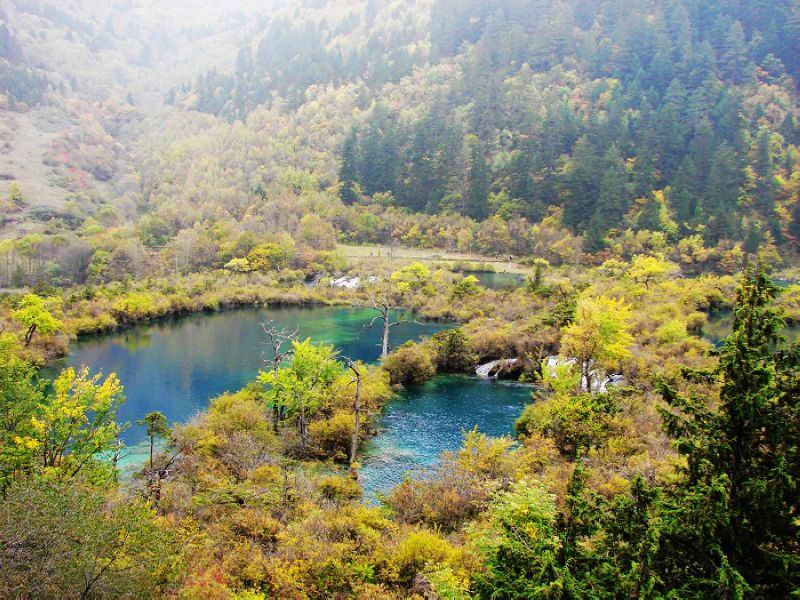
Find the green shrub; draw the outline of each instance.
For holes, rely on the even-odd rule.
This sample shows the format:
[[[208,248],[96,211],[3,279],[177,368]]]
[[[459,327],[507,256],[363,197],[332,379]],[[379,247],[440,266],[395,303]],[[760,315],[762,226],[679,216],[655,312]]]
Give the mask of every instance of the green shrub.
[[[408,584],[412,582],[416,574],[425,570],[447,565],[456,555],[456,551],[449,542],[434,532],[423,530],[419,530],[408,534],[401,542],[396,551],[393,560],[397,568],[401,583]]]
[[[425,382],[436,374],[435,359],[431,354],[429,349],[419,344],[412,342],[408,342],[384,359],[383,365],[390,375],[390,379],[393,384],[405,384]]]
[[[565,456],[575,457],[581,450],[601,446],[618,429],[615,417],[619,407],[612,394],[590,394],[584,393],[572,395],[564,393],[555,395],[544,401],[527,406],[515,424],[516,429],[521,435],[528,436],[538,434],[552,438],[558,449]]]
[[[310,444],[315,454],[341,462],[348,460],[355,424],[354,417],[350,412],[338,411],[329,418],[312,422],[308,427],[308,432]]]
[[[436,348],[436,362],[438,371],[444,373],[450,373],[469,372],[473,371],[477,362],[477,356],[473,351],[468,339],[462,330],[458,329],[442,331],[434,334],[432,341]]]
[[[322,496],[327,500],[331,502],[337,503],[360,499],[363,493],[361,488],[357,481],[346,477],[331,476],[323,479],[319,482],[319,489]]]

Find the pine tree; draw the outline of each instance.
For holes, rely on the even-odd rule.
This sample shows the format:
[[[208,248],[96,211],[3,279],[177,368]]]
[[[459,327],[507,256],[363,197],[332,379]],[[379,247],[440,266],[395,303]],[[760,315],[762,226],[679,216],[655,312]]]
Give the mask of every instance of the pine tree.
[[[587,224],[594,211],[599,191],[599,184],[603,174],[603,161],[590,141],[584,137],[577,142],[570,162],[561,179],[561,186],[564,197],[564,224],[569,227],[575,232],[581,231]]]
[[[658,163],[662,176],[668,179],[676,172],[686,151],[686,143],[689,127],[685,117],[687,100],[686,91],[677,78],[670,83],[666,91],[663,103],[657,113],[657,118],[652,122],[654,142],[658,151]]]
[[[748,71],[752,71],[752,65],[748,58],[745,34],[741,24],[737,21],[731,25],[729,29],[724,36],[722,52],[720,63],[723,76],[729,81],[735,84],[742,84],[753,77]]]
[[[436,125],[431,117],[425,117],[416,123],[408,148],[405,154],[405,167],[401,176],[399,194],[402,205],[416,211],[423,211],[427,207],[437,205],[444,194],[444,188],[438,167],[441,161],[439,149],[436,144],[435,133]]]
[[[391,117],[387,107],[383,104],[376,104],[366,125],[360,133],[361,142],[359,168],[359,179],[363,191],[368,197],[376,193],[393,191],[395,187],[398,158],[397,144]]]
[[[787,597],[800,586],[800,547],[796,521],[800,506],[800,347],[784,348],[780,332],[785,323],[779,311],[770,306],[780,290],[759,269],[747,269],[737,295],[732,332],[721,351],[718,371],[703,376],[706,380],[719,377],[720,388],[718,408],[702,397],[679,395],[673,387],[662,383],[661,392],[672,409],[663,413],[666,429],[687,461],[683,478],[665,504],[666,527],[660,560],[666,585],[680,595],[730,597],[749,593],[756,597]]]
[[[533,204],[537,200],[534,181],[532,175],[535,168],[536,155],[528,136],[512,155],[508,169],[508,177],[509,181],[508,192],[510,197],[515,200],[519,200],[525,205],[527,213],[539,212],[539,207],[534,208]],[[531,219],[535,222],[540,219]]]
[[[672,181],[669,197],[670,205],[674,210],[676,218],[683,232],[687,231],[696,220],[699,200],[701,196],[699,176],[697,169],[691,157],[687,155],[684,159]]]
[[[469,135],[466,140],[469,160],[466,192],[465,197],[465,211],[468,216],[476,220],[482,220],[486,218],[488,213],[489,173],[483,144],[477,136]]]
[[[587,229],[587,249],[591,251],[599,250],[605,245],[604,238],[609,229],[618,227],[629,207],[627,176],[626,166],[615,145],[611,146],[605,157],[606,166],[600,185],[597,204]]]
[[[762,236],[761,223],[756,220],[750,227],[744,242],[743,248],[745,252],[752,255],[756,255],[759,249]]]
[[[657,201],[651,193],[648,197],[645,205],[637,220],[637,225],[640,229],[644,229],[652,231],[660,231],[662,228],[662,215],[663,205]]]
[[[358,179],[357,156],[357,130],[354,126],[344,143],[342,154],[342,164],[339,173],[339,178],[340,186],[339,196],[343,204],[348,205],[354,204],[358,199],[357,185]]]
[[[755,207],[766,220],[769,225],[769,229],[778,244],[782,239],[781,227],[775,211],[775,203],[778,192],[778,185],[775,176],[775,170],[770,146],[771,134],[767,128],[763,127],[759,130],[756,141],[754,168],[756,172],[756,178],[753,196]]]
[[[734,239],[739,235],[740,225],[738,203],[743,175],[738,163],[738,157],[727,143],[723,142],[714,154],[707,182],[707,188],[704,206],[704,210],[709,219],[705,234],[706,241],[714,245],[722,239]]]

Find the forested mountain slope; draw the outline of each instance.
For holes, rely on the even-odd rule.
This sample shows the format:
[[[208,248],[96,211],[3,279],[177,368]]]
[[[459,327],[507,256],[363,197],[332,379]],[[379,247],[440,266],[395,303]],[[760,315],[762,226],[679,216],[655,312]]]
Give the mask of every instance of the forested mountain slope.
[[[183,105],[232,118],[242,118],[258,106],[295,110],[336,101],[305,92],[312,86],[356,92],[355,106],[368,114],[357,120],[342,112],[336,124],[354,124],[343,146],[331,145],[343,160],[341,199],[347,204],[380,193],[392,193],[391,203],[421,212],[455,211],[480,221],[495,213],[506,219],[521,216],[537,222],[551,205],[564,206],[564,224],[587,237],[587,250],[600,250],[610,229],[630,226],[684,236],[699,232],[707,243],[771,236],[779,245],[799,232],[791,190],[782,195],[774,176],[795,162],[787,147],[798,142],[796,81],[800,64],[800,14],[795,3],[711,2],[454,2],[441,0],[431,3],[366,3],[360,9],[332,11],[330,3],[294,11],[294,21],[279,13],[241,48],[233,74],[209,73],[197,79]]]
[[[793,262],[800,233],[797,78],[800,74],[800,9],[795,2],[696,1],[692,0],[604,2],[513,0],[494,2],[435,0],[242,3],[152,7],[132,0],[97,8],[90,3],[6,2],[4,8],[5,91],[3,185],[19,180],[7,198],[2,237],[17,237],[26,230],[61,236],[83,256],[83,269],[53,282],[84,281],[97,249],[109,256],[126,244],[128,256],[155,251],[188,252],[187,265],[218,266],[253,247],[248,235],[297,234],[301,217],[311,211],[332,223],[341,241],[435,246],[488,253],[543,254],[553,262],[655,249],[695,268],[731,270],[745,252],[766,249],[772,263]],[[59,252],[37,242],[40,277]],[[8,249],[11,262],[19,262],[20,249]],[[105,277],[129,268],[119,263]]]
[[[784,598],[800,591],[800,284],[800,4],[795,0],[174,0],[0,0],[0,597],[359,598]],[[366,501],[371,460],[397,473],[444,419],[465,433],[461,449],[448,433],[439,463],[407,475],[374,505]],[[384,429],[378,417],[403,385],[426,423],[404,417],[394,443],[363,446]],[[194,336],[178,337],[158,318],[247,307],[247,321],[221,334],[198,314],[182,323]],[[530,402],[513,425],[499,385],[473,376],[504,374]],[[446,412],[433,412],[428,386],[455,381],[482,388],[473,409],[449,388],[440,388]],[[55,375],[77,337],[119,331],[98,352],[88,346]],[[433,336],[414,341],[397,326],[409,316],[441,322]],[[485,408],[502,410],[510,436],[487,438]],[[380,330],[380,364],[357,361],[374,355],[366,313]],[[291,304],[291,321],[274,322],[262,307]],[[141,446],[123,434],[129,424],[139,428]],[[230,391],[210,400],[210,382]],[[126,370],[149,384],[137,389]]]
[[[0,2],[0,47],[0,91],[3,109],[0,114],[3,148],[0,157],[3,196],[8,196],[7,186],[16,181],[21,201],[8,205],[1,237],[14,237],[22,229],[60,231],[74,231],[84,220],[108,204],[118,207],[129,221],[137,219],[136,205],[141,189],[131,180],[135,169],[127,153],[135,141],[129,134],[131,124],[159,111],[165,91],[172,84],[214,63],[234,57],[238,36],[248,21],[246,5],[233,11],[212,2],[172,3],[154,6],[141,2],[89,2],[11,1]]]

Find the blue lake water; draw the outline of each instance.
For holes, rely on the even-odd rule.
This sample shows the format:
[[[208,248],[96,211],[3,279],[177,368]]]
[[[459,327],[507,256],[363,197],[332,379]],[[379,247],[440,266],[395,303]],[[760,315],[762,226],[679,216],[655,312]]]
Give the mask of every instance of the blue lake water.
[[[384,492],[402,481],[405,474],[433,465],[441,452],[460,448],[464,433],[477,426],[480,431],[494,437],[512,434],[514,422],[531,399],[532,387],[518,383],[478,379],[464,376],[440,376],[422,384],[410,386],[388,405],[375,423],[382,432],[366,444],[360,477],[368,498],[376,492]]]
[[[170,422],[185,422],[208,405],[210,399],[226,391],[236,391],[254,380],[265,359],[270,360],[260,323],[270,320],[288,329],[299,328],[301,337],[331,344],[344,355],[368,362],[376,361],[380,354],[381,325],[368,326],[375,311],[334,307],[270,307],[168,318],[109,335],[90,337],[74,343],[66,363],[75,366],[87,365],[93,372],[116,373],[125,388],[126,400],[120,411],[119,419],[133,424],[123,437],[128,450],[122,466],[141,463],[147,448],[144,429],[133,423],[155,409],[165,414]],[[402,480],[404,472],[434,463],[441,451],[459,448],[463,431],[477,426],[481,431],[494,436],[512,433],[513,423],[530,397],[530,388],[513,384],[495,383],[468,377],[440,377],[420,386],[410,386],[389,403],[377,422],[380,433],[367,447],[361,479],[369,496],[375,491],[387,491],[391,485]],[[430,335],[450,325],[443,323],[406,323],[392,329],[392,345]]]

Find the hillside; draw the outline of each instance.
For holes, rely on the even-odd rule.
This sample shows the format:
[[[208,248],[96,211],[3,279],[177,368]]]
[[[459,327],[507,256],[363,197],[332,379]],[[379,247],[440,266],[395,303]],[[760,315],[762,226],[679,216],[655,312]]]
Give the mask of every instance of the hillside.
[[[130,136],[128,125],[162,106],[162,96],[170,85],[212,64],[235,56],[239,33],[248,19],[247,5],[233,11],[214,3],[172,3],[162,6],[125,2],[98,3],[78,2],[3,2],[0,6],[3,43],[0,122],[4,143],[0,161],[3,182],[0,191],[6,197],[9,183],[16,180],[26,202],[22,213],[6,219],[0,237],[14,237],[22,231],[73,230],[107,204],[119,208],[133,221],[137,218],[135,207],[128,211],[132,189],[130,178],[136,169],[128,154],[136,140]],[[65,225],[51,223],[54,219],[66,221]]]
[[[771,264],[790,266],[795,262],[800,225],[798,154],[799,10],[794,2],[584,2],[451,2],[447,0],[253,3],[152,6],[129,0],[94,9],[90,3],[7,2],[3,5],[7,77],[4,89],[8,109],[0,116],[7,140],[1,163],[3,192],[15,179],[24,200],[5,219],[1,237],[17,237],[25,231],[57,235],[111,253],[132,236],[146,246],[167,247],[188,235],[216,248],[215,256],[196,259],[197,264],[224,264],[224,244],[236,245],[243,234],[296,234],[299,220],[310,211],[331,222],[341,242],[405,244],[493,254],[546,254],[550,261],[572,260],[576,252],[591,260],[648,249],[663,252],[696,269],[730,270],[745,253],[764,250]],[[556,252],[535,241],[545,236],[565,240]]]
[[[784,598],[800,596],[800,7],[797,0],[119,0],[0,0],[0,597],[357,600],[507,600],[598,598]]]

